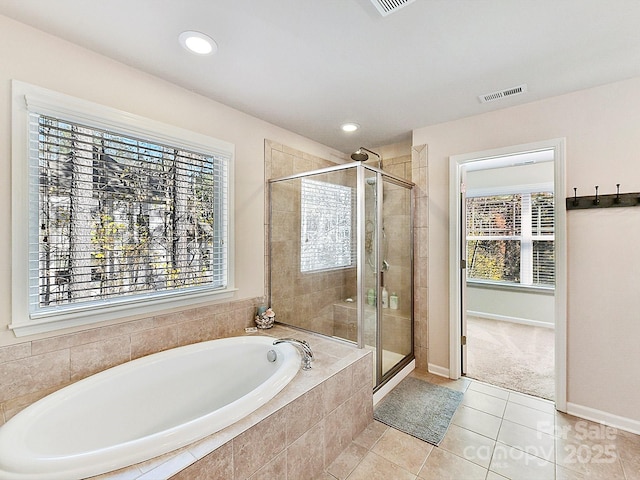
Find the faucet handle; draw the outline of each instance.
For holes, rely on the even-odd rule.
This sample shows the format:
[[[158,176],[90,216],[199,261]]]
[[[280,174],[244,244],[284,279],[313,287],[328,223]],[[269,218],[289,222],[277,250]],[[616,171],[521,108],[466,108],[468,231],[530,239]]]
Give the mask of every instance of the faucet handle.
[[[304,340],[300,340],[293,338],[282,338],[276,339],[273,343],[274,346],[280,343],[287,343],[291,344],[295,346],[301,351],[302,355],[302,366],[303,370],[307,370],[311,368],[311,364],[314,360],[314,356],[309,343]]]

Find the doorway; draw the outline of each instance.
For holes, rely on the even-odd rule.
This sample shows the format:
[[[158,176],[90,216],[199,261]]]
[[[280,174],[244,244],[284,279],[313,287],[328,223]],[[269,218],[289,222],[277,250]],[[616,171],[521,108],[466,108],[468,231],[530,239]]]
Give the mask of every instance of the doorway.
[[[566,402],[566,295],[564,181],[564,139],[553,140],[451,157],[450,264],[450,358],[452,379],[464,375],[490,383],[554,400],[558,409],[564,409]],[[540,360],[546,357],[550,363],[546,367]],[[538,382],[542,385],[532,389]]]

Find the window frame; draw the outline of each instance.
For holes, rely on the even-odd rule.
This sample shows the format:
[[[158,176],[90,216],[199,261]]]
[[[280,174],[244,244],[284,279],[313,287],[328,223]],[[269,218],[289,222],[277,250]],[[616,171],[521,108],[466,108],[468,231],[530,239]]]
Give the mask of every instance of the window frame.
[[[525,263],[525,267],[530,269],[529,276],[533,277],[533,241],[553,241],[555,246],[555,224],[553,235],[546,235],[532,234],[531,221],[533,217],[531,208],[532,204],[531,194],[538,193],[551,193],[555,198],[553,182],[535,184],[469,189],[465,194],[467,198],[486,197],[505,195],[519,195],[528,197],[528,203],[521,201],[521,234],[513,236],[491,237],[483,237],[482,240],[510,240],[519,241],[521,246],[520,253],[520,283],[482,279],[466,278],[466,283],[473,286],[492,287],[502,287],[506,289],[548,292],[555,290],[555,285],[544,284],[522,283],[523,257],[527,252],[525,242],[529,243],[531,259]],[[467,232],[466,237],[467,243],[470,239],[477,239],[481,238],[470,236]],[[526,215],[529,221],[523,221]],[[554,271],[554,279],[556,274]]]
[[[18,81],[12,80],[12,318],[9,327],[17,337],[130,317],[153,314],[163,310],[189,306],[215,300],[232,297],[237,290],[234,286],[234,258],[233,179],[235,146],[231,143],[123,111]],[[32,288],[29,283],[29,242],[34,214],[37,228],[37,202],[33,204],[33,194],[30,190],[28,172],[31,162],[29,158],[29,119],[31,113],[47,115],[83,124],[207,154],[215,155],[224,159],[227,168],[226,205],[227,226],[223,236],[226,247],[226,267],[227,279],[225,288],[204,288],[186,292],[177,290],[114,300],[106,300],[102,305],[80,305],[58,309],[55,313],[31,316],[29,302]]]

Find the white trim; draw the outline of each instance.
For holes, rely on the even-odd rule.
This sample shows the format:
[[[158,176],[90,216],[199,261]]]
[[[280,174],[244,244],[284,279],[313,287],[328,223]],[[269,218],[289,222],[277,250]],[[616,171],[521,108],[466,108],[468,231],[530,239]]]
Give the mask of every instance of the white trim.
[[[466,284],[467,288],[489,289],[507,291],[532,294],[554,296],[554,287],[543,285],[525,285],[516,283],[478,279],[467,279]]]
[[[16,337],[21,337],[36,334],[49,332],[121,318],[127,316],[150,315],[171,309],[182,307],[192,306],[213,300],[219,301],[233,297],[237,289],[225,289],[211,294],[211,292],[186,296],[180,299],[172,298],[149,300],[145,304],[137,305],[110,306],[110,308],[86,313],[79,312],[63,317],[59,316],[52,319],[29,320],[28,322],[20,323],[14,322],[7,327],[13,331]]]
[[[445,378],[451,378],[450,375],[450,369],[444,367],[429,363],[428,366],[428,372]]]
[[[554,157],[554,196],[556,267],[556,285],[554,294],[555,302],[555,404],[558,411],[566,411],[566,385],[567,381],[566,340],[567,259],[566,244],[565,175],[565,138],[549,140],[479,152],[451,156],[449,186],[450,195],[449,210],[449,302],[449,323],[450,327],[449,354],[450,378],[455,379],[460,378],[462,370],[460,350],[461,327],[459,319],[461,318],[461,270],[459,266],[461,262],[458,240],[461,235],[460,221],[461,217],[460,204],[462,167],[495,158],[504,158],[524,152],[534,153],[553,149]]]
[[[495,314],[475,311],[466,310],[466,315],[471,316],[478,317],[493,320],[506,322],[539,327],[554,329],[555,325],[549,322],[545,322],[523,318]]]
[[[577,404],[571,402],[567,402],[567,406],[566,413],[588,420],[599,423],[618,428],[635,434],[640,435],[640,421],[638,420],[620,416],[599,410]]]
[[[553,192],[553,183],[545,182],[543,183],[516,185],[508,185],[496,187],[472,188],[468,188],[466,192],[467,197],[479,197],[527,193]]]
[[[145,139],[163,142],[169,142],[174,146],[190,150],[197,148],[229,158],[229,154],[234,152],[234,144],[195,132],[120,110],[15,80],[12,80],[12,87],[15,93],[14,100],[18,97],[22,97],[26,109],[30,112],[54,116],[64,115],[64,119],[118,132],[136,135]]]
[[[150,119],[18,81],[12,79],[12,204],[11,208],[12,216],[12,317],[9,327],[17,337],[137,315],[150,314],[171,308],[195,305],[232,297],[236,290],[234,286],[234,166],[235,146],[231,143]],[[28,212],[29,206],[28,171],[29,133],[29,114],[34,112],[64,117],[69,120],[165,143],[167,142],[190,151],[198,150],[221,157],[227,164],[227,224],[224,241],[227,247],[226,289],[204,289],[176,295],[167,295],[142,302],[135,302],[129,308],[116,301],[88,312],[81,308],[60,309],[61,314],[48,318],[30,319],[29,308],[29,280],[28,276],[29,258],[28,244],[29,236]]]
[[[373,403],[374,407],[380,401],[394,388],[406,377],[415,369],[415,358],[401,370],[390,379],[379,389],[373,394]]]

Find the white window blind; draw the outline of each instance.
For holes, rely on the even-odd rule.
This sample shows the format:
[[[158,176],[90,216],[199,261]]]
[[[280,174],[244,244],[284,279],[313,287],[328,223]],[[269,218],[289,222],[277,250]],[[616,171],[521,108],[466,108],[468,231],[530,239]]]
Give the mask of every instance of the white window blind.
[[[548,192],[514,194],[471,197],[467,199],[466,219],[467,231],[467,278],[530,285],[553,286],[555,281],[554,268],[554,222],[553,193]]]
[[[352,237],[352,215],[354,198],[350,187],[304,178],[301,181],[301,233],[300,266],[301,272],[307,272],[347,267],[354,264],[355,252],[355,243]]]
[[[168,124],[14,80],[12,84],[12,140],[11,144],[12,212],[12,323],[8,326],[18,337],[136,316],[148,316],[170,308],[186,308],[204,301],[233,297],[233,281],[233,144]]]
[[[30,312],[32,319],[70,306],[107,304],[128,298],[136,300],[174,292],[205,288],[222,289],[227,285],[227,231],[228,161],[222,156],[192,151],[179,147],[33,112],[29,116],[30,157],[31,225],[29,251]]]
[[[554,217],[554,198],[552,193],[549,192],[531,193],[532,213],[532,236],[533,258],[533,283],[543,285],[555,285],[555,279]]]

